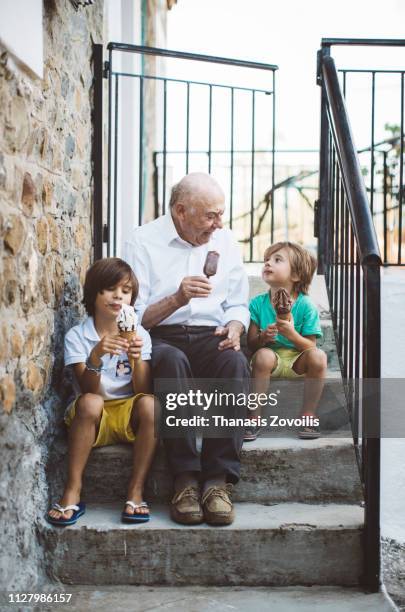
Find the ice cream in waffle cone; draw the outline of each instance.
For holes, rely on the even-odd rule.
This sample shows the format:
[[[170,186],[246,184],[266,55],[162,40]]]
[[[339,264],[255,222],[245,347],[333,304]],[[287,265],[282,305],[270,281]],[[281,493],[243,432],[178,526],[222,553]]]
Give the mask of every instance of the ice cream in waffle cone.
[[[275,293],[272,300],[273,306],[276,312],[278,318],[284,320],[290,320],[291,318],[292,299],[286,289],[280,287]]]
[[[117,318],[117,323],[119,331],[120,337],[125,338],[129,342],[134,339],[137,335],[137,328],[138,320],[137,315],[133,307],[126,304],[123,304],[120,312]],[[128,360],[131,368],[133,371],[135,360],[128,356]]]

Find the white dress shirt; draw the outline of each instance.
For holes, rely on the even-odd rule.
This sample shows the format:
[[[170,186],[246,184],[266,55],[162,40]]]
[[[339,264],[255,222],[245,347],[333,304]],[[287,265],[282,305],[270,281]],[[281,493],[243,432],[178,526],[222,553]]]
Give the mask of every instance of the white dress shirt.
[[[171,215],[168,213],[149,223],[134,229],[130,240],[125,243],[123,257],[131,266],[139,282],[139,292],[135,307],[141,321],[147,307],[175,293],[178,289],[183,278],[187,276],[203,276],[203,267],[208,251],[215,250],[220,254],[217,273],[209,279],[212,285],[212,293],[206,298],[192,298],[188,304],[178,309],[159,324],[203,325],[208,326],[225,325],[232,320],[240,321],[247,329],[249,322],[248,297],[248,280],[243,265],[240,249],[230,230],[224,228],[215,230],[208,243],[198,246],[194,246],[179,237]]]
[[[132,380],[132,371],[125,351],[118,355],[105,355],[101,358],[103,370],[100,379],[100,393],[106,399],[119,399],[134,395]],[[100,338],[95,328],[93,317],[89,316],[84,321],[70,329],[65,336],[64,349],[64,358],[65,366],[71,366],[78,363],[85,363],[95,345],[100,342]],[[141,325],[137,325],[137,335],[141,337],[143,341],[141,352],[141,360],[150,360],[152,347],[149,333]],[[76,396],[81,394],[80,387],[74,375],[73,385]]]

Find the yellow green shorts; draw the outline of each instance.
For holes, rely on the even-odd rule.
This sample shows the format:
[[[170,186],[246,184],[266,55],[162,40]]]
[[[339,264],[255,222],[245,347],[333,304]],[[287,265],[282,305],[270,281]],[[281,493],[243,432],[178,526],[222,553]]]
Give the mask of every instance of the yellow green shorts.
[[[287,348],[278,348],[275,350],[268,347],[263,347],[272,350],[275,354],[277,359],[277,363],[275,368],[271,373],[271,378],[278,378],[291,379],[304,377],[305,375],[301,375],[296,373],[293,369],[293,365],[300,355],[301,355],[306,351],[300,351],[295,349]]]
[[[135,439],[130,422],[132,409],[137,400],[146,395],[145,393],[140,393],[133,396],[121,399],[105,400],[97,436],[95,441],[92,447],[98,447],[126,442],[131,444]],[[67,426],[70,426],[75,415],[76,407],[76,403],[80,396],[71,403],[66,412],[64,420]]]

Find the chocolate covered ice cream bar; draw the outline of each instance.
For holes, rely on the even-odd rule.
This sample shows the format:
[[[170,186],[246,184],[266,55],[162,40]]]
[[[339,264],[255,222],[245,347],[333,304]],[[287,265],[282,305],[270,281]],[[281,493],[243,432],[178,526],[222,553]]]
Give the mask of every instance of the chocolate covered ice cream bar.
[[[209,251],[207,254],[203,270],[203,272],[207,277],[208,278],[216,274],[217,270],[219,255],[219,253],[215,251]]]
[[[278,317],[281,319],[288,320],[290,319],[290,315],[292,304],[292,300],[288,292],[283,288],[281,288],[276,291],[272,300],[273,305]]]

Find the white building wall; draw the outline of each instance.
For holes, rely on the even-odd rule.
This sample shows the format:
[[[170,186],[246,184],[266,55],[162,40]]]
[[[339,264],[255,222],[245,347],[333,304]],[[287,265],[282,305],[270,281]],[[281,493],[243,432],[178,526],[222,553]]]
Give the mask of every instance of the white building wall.
[[[382,295],[381,304],[382,332],[382,378],[394,378],[405,379],[405,327],[404,323],[405,303],[405,269],[391,267],[382,271]],[[405,543],[405,438],[382,438],[381,475],[381,516],[382,536],[395,540],[401,544]],[[400,428],[403,432],[405,426],[405,400],[404,402],[404,412]],[[390,406],[383,406],[383,422],[385,412],[390,410]]]

